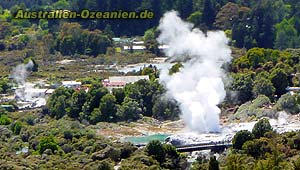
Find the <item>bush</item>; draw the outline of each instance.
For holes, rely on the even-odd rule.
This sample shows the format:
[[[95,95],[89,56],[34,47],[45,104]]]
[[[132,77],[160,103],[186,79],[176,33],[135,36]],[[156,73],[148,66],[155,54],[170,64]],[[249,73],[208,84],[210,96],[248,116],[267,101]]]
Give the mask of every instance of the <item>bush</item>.
[[[254,139],[254,135],[250,132],[247,130],[242,130],[238,132],[234,135],[233,141],[232,139],[233,147],[235,149],[242,149],[243,144],[248,141]]]
[[[283,110],[288,112],[292,114],[296,114],[299,113],[299,105],[298,105],[295,97],[290,94],[285,94],[281,96],[277,102],[275,106],[276,110],[280,111],[284,111]]]
[[[153,156],[154,156],[154,157],[158,162],[162,163],[164,160],[165,156],[165,152],[163,148],[163,146],[160,141],[156,140],[152,140],[154,141],[151,141],[147,144],[146,149],[146,153],[147,151],[148,155]]]
[[[268,145],[269,141],[265,138],[259,138],[261,139],[256,139],[249,141],[245,142],[242,148],[245,152],[255,158],[258,158],[262,156],[267,152],[271,152],[271,148]]]
[[[19,135],[22,128],[22,126],[21,122],[18,121],[16,122],[13,124],[12,123],[11,129],[15,135]]]
[[[67,130],[65,131],[64,132],[64,138],[68,140],[72,140],[73,136],[73,133],[71,131]]]
[[[257,138],[264,137],[267,132],[269,132],[273,131],[272,128],[272,127],[269,122],[268,119],[264,118],[260,120],[254,125],[254,126],[252,130],[252,132],[256,139]]]
[[[5,115],[0,115],[0,125],[8,125],[13,121]]]
[[[54,137],[52,136],[48,136],[50,137],[45,137],[40,140],[40,143],[39,143],[37,148],[39,153],[41,154],[47,149],[51,149],[51,150],[53,154],[55,150],[58,150],[58,145],[54,139]]]
[[[98,166],[97,170],[113,170],[114,169],[112,165],[107,161],[101,161]]]

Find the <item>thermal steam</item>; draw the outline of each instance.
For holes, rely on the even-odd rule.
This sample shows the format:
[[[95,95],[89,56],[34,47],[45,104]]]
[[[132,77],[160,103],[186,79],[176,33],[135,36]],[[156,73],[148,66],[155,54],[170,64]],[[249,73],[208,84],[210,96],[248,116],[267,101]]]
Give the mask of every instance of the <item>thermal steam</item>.
[[[45,105],[46,101],[43,95],[40,95],[39,90],[38,88],[35,88],[35,84],[27,82],[26,81],[28,75],[30,70],[32,70],[32,68],[34,65],[34,63],[30,60],[27,64],[23,64],[17,65],[15,69],[13,71],[12,76],[16,82],[18,87],[15,91],[15,95],[17,100],[19,101],[32,103],[35,106],[33,107],[37,107]]]
[[[164,82],[168,90],[168,94],[177,100],[180,104],[183,119],[190,130],[202,133],[211,132],[220,132],[219,119],[220,110],[217,105],[221,103],[224,99],[226,94],[223,81],[226,77],[225,72],[222,68],[222,65],[231,61],[231,51],[228,45],[228,40],[224,33],[220,31],[204,33],[198,29],[194,29],[192,24],[182,21],[178,16],[177,12],[172,11],[165,14],[161,20],[158,29],[162,32],[158,38],[159,43],[168,45],[170,47],[165,50],[166,55],[173,59],[184,61],[184,68],[181,68],[180,72],[173,75],[169,75],[167,70],[163,70],[160,77],[162,82]]]

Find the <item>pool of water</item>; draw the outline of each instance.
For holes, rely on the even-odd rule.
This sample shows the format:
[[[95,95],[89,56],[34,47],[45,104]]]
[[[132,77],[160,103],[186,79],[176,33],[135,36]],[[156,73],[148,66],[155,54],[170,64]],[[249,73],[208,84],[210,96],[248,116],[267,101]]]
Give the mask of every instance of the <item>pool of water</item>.
[[[130,142],[134,144],[146,144],[153,140],[158,140],[162,142],[166,141],[164,140],[170,135],[164,134],[156,134],[147,136],[133,137],[126,137],[124,140],[128,142]]]

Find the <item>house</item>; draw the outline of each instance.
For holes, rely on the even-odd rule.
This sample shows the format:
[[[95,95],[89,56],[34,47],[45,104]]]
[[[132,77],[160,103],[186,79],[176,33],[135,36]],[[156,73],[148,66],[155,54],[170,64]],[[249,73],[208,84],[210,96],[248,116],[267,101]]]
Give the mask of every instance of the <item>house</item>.
[[[143,79],[145,80],[149,80],[149,76],[147,75],[145,76],[110,76],[109,79],[106,79],[102,81],[103,86],[107,88],[111,91],[115,88],[121,88],[125,87],[126,84],[131,84]]]
[[[62,84],[62,86],[69,88],[71,88],[76,89],[81,87],[82,83],[81,82],[73,81],[63,81]]]

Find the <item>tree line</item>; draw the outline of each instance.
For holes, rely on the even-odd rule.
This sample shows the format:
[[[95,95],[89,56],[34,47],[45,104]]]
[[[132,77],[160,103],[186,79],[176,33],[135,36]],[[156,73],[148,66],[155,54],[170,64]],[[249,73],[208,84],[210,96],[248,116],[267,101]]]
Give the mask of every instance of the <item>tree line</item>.
[[[69,22],[64,20],[30,20],[14,21],[11,15],[19,9],[41,10],[64,9],[76,11],[87,9],[97,11],[112,11],[116,10],[139,11],[146,9],[153,11],[155,15],[154,19],[148,20],[71,20],[70,22],[76,22],[84,29],[91,31],[91,35],[100,34],[96,30],[100,30],[108,36],[125,36],[129,37],[138,35],[143,36],[146,31],[157,27],[160,19],[166,11],[175,10],[179,12],[182,18],[191,22],[196,26],[205,31],[219,29],[226,31],[228,36],[232,39],[231,44],[239,48],[245,48],[249,49],[254,47],[283,49],[290,48],[297,48],[300,46],[299,42],[300,34],[300,14],[298,10],[300,2],[292,0],[266,0],[258,1],[252,0],[248,1],[244,0],[165,0],[142,0],[138,1],[134,0],[127,1],[117,0],[105,0],[101,1],[93,0],[84,1],[78,0],[60,0],[50,1],[38,0],[38,2],[32,1],[22,1],[17,0],[13,1],[4,1],[0,2],[0,12],[2,20],[14,23],[13,25],[21,24],[22,26],[29,27],[33,24],[37,24],[44,29],[49,31],[49,33],[56,36],[59,32],[59,26],[64,29],[69,26],[62,26],[64,22]],[[72,43],[76,44],[69,36],[62,39],[58,38],[59,44]],[[108,44],[97,44],[104,48],[99,51],[95,51],[90,53],[102,53]],[[107,42],[105,37],[99,36],[100,41]],[[5,9],[10,9],[10,14],[5,13]],[[1,23],[2,27],[8,23]],[[10,34],[10,32],[6,32],[5,34]]]
[[[163,96],[165,89],[156,81],[141,80],[133,84],[126,85],[124,89],[113,89],[112,94],[98,82],[93,84],[91,88],[88,92],[81,90],[77,91],[73,89],[62,87],[58,88],[49,98],[47,102],[46,108],[44,108],[44,113],[48,114],[52,117],[59,119],[66,115],[74,119],[81,120],[85,120],[93,124],[100,122],[134,121],[146,116],[157,118],[162,120],[169,119],[177,119],[180,113],[178,106],[176,102]]]

